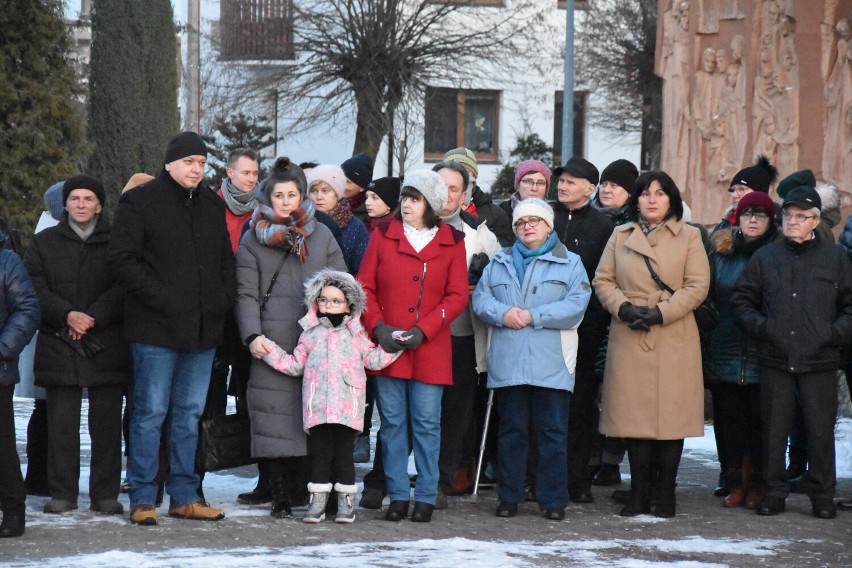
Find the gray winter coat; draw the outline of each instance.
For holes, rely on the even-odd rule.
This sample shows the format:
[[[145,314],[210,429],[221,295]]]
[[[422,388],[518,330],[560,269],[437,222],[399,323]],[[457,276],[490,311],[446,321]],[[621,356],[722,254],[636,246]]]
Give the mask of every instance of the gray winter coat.
[[[321,269],[327,267],[345,272],[347,268],[340,248],[330,231],[319,222],[314,231],[306,240],[308,255],[303,264],[292,253],[285,261],[261,315],[260,305],[284,253],[282,249],[260,245],[251,229],[243,236],[236,255],[238,292],[235,314],[243,342],[254,335],[263,335],[290,353],[297,344],[302,329],[298,322],[307,312],[305,305],[305,282]],[[262,360],[252,359],[247,397],[252,433],[252,456],[256,458],[275,458],[307,455],[307,449],[302,417],[302,381],[283,376]]]

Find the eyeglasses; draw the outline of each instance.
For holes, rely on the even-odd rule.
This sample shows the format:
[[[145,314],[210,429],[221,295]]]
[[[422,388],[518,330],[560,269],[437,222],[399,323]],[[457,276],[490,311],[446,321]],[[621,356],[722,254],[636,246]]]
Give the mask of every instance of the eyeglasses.
[[[520,184],[528,188],[532,188],[533,187],[541,189],[545,189],[548,185],[547,181],[543,180],[521,179]]]
[[[533,228],[539,225],[542,220],[540,217],[533,216],[526,219],[520,219],[514,223],[514,228],[517,230],[523,229],[526,226]]]
[[[783,220],[787,221],[794,220],[800,223],[804,222],[815,217],[815,215],[806,215],[799,213],[794,214],[787,212],[783,212],[782,215]]]
[[[741,213],[741,219],[754,219],[758,221],[764,221],[768,220],[769,216],[767,213],[763,212],[755,211],[747,209]]]
[[[323,297],[320,297],[316,300],[319,305],[324,306],[329,305],[333,307],[338,307],[346,304],[346,300],[342,300],[337,298],[331,299]]]

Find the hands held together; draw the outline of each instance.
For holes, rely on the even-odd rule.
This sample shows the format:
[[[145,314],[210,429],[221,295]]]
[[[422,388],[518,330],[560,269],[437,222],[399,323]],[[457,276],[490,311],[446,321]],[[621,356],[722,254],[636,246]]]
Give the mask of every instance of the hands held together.
[[[651,325],[661,325],[663,322],[662,314],[658,307],[651,308],[643,306],[636,306],[628,302],[624,302],[620,307],[618,313],[618,317],[627,324],[630,329],[644,331],[649,331]]]
[[[514,306],[505,313],[503,319],[503,325],[511,329],[520,329],[532,323],[532,318],[531,313],[527,310]]]
[[[419,327],[415,326],[408,330],[388,325],[381,321],[374,327],[374,334],[380,346],[388,353],[395,353],[407,349],[415,349],[424,341],[425,335]]]

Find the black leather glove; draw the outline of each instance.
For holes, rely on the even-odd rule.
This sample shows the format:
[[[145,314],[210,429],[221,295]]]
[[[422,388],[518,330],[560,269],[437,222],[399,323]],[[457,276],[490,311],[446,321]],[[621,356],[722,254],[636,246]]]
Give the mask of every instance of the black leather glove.
[[[87,354],[88,358],[92,358],[102,351],[104,348],[101,342],[96,338],[89,333],[87,333],[81,338],[81,342],[84,350]]]
[[[629,302],[625,302],[619,307],[618,316],[621,320],[629,325],[634,322],[640,319],[644,316],[648,309],[647,307],[636,306]]]
[[[656,306],[648,309],[646,313],[643,317],[644,323],[649,326],[656,325],[662,325],[663,321],[663,317],[660,309]]]
[[[405,339],[396,342],[408,349],[415,349],[422,343],[425,338],[425,334],[416,326],[405,332]]]
[[[473,255],[468,272],[468,280],[470,285],[476,285],[480,279],[485,268],[490,260],[484,252],[481,252]]]
[[[84,358],[89,358],[89,353],[85,350],[82,340],[77,340],[72,338],[67,327],[64,327],[55,333],[59,337],[81,357]]]
[[[404,331],[403,329],[387,325],[383,321],[379,321],[374,328],[373,333],[380,346],[388,353],[395,353],[403,350],[405,346],[399,343],[392,337],[392,333],[396,331]]]

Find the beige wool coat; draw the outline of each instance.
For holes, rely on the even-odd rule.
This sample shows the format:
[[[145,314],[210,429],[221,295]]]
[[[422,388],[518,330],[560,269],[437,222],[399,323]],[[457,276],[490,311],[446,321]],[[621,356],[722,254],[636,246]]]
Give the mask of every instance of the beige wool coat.
[[[663,440],[672,440],[703,435],[703,379],[698,329],[692,312],[707,297],[710,281],[709,263],[699,230],[673,218],[646,237],[637,223],[630,223],[616,228],[608,242],[597,269],[593,283],[596,294],[604,307],[612,315],[604,378],[600,431],[607,436]],[[663,324],[652,326],[649,332],[632,330],[616,316],[620,306],[628,301],[637,306],[657,306],[663,315]],[[643,260],[643,255],[647,256],[662,281],[675,291],[674,295],[659,289]]]

